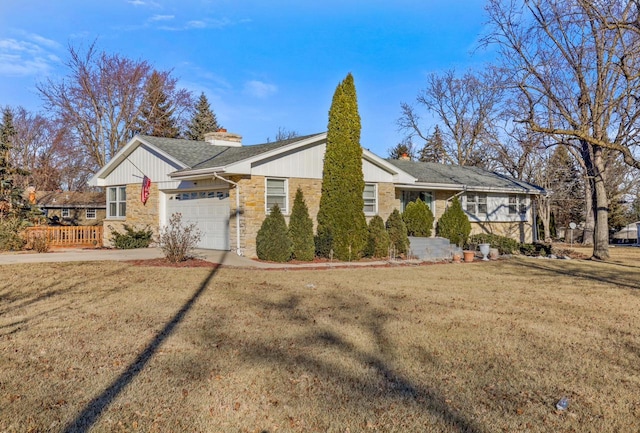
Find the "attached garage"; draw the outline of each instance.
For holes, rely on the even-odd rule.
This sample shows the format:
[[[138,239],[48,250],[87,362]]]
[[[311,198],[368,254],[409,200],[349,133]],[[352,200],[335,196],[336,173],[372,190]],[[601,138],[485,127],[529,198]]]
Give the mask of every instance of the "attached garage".
[[[198,246],[200,248],[222,250],[229,250],[229,217],[230,213],[229,196],[229,189],[223,190],[177,192],[167,194],[167,222],[173,213],[181,213],[183,223],[187,224],[194,223],[201,232],[202,236]]]

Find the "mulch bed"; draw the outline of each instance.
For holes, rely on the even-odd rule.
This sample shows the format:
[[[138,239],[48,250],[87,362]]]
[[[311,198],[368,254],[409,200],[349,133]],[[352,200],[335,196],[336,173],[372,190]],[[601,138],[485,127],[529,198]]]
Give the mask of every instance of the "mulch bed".
[[[182,268],[216,268],[220,266],[220,264],[211,262],[204,260],[195,258],[191,258],[184,261],[175,263],[171,262],[165,258],[154,258],[156,259],[134,260],[130,260],[125,262],[137,266],[161,267]]]

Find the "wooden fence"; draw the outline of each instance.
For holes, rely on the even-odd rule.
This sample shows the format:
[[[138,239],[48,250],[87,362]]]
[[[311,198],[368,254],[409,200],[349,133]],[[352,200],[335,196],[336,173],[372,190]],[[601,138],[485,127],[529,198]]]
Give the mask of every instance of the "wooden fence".
[[[103,243],[103,226],[42,226],[40,227],[30,227],[26,229],[25,236],[27,241],[27,245],[32,245],[33,239],[39,236],[46,236],[50,246],[56,247],[73,246],[84,246],[101,247]]]

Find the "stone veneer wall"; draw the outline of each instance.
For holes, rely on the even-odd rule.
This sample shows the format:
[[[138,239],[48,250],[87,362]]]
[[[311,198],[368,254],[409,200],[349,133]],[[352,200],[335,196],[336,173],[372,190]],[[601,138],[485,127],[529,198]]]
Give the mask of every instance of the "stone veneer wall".
[[[140,199],[141,189],[140,183],[126,185],[126,219],[104,219],[103,224],[104,231],[103,240],[104,246],[113,247],[110,239],[112,229],[123,233],[125,224],[136,229],[142,229],[148,226],[154,231],[154,237],[158,234],[159,226],[159,191],[157,185],[151,184],[150,194],[146,204],[143,205]]]
[[[249,257],[256,257],[256,236],[266,215],[265,202],[265,176],[254,176],[250,178],[231,178],[240,185],[241,217],[241,249],[243,254]],[[302,189],[309,212],[314,224],[314,232],[317,224],[316,218],[319,208],[321,193],[322,179],[290,178],[288,182],[288,208],[284,218],[288,224],[298,186]],[[400,200],[395,197],[395,186],[391,183],[381,183],[378,187],[378,214],[386,221],[393,209],[400,207]],[[232,251],[236,249],[236,220],[235,216],[236,188],[231,188],[230,193],[230,243]]]
[[[476,234],[489,233],[508,237],[520,242],[533,243],[533,229],[531,221],[526,221],[524,222],[471,222],[472,229],[471,234]]]

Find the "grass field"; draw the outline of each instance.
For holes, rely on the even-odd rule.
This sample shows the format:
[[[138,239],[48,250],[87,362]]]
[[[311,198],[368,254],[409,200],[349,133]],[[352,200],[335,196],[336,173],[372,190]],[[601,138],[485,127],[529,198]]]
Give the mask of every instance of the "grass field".
[[[156,268],[111,262],[1,266],[0,293],[0,432],[119,432],[597,432],[640,432],[640,249],[617,248],[611,263],[571,260],[511,259],[485,263],[313,271],[272,271],[194,268]],[[554,403],[564,395],[571,399],[568,411],[556,412]]]

